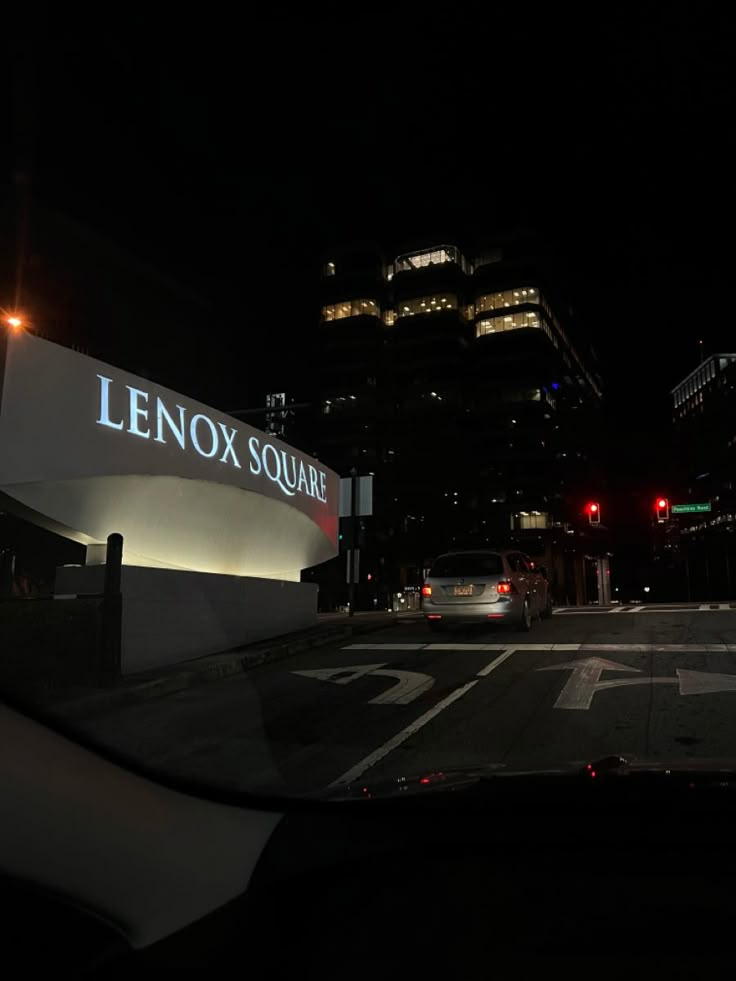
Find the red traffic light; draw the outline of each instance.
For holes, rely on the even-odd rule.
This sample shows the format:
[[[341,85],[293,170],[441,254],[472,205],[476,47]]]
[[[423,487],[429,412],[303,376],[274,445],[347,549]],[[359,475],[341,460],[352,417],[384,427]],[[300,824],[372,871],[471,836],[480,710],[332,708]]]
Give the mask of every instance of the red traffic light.
[[[589,513],[597,513],[599,509],[599,505],[596,503],[590,503],[588,507]]]
[[[589,522],[592,525],[600,524],[600,517],[601,511],[599,502],[589,502],[586,506],[586,513],[588,514]]]
[[[657,508],[661,509],[665,509],[667,506],[667,500],[663,498],[659,498],[657,501]]]

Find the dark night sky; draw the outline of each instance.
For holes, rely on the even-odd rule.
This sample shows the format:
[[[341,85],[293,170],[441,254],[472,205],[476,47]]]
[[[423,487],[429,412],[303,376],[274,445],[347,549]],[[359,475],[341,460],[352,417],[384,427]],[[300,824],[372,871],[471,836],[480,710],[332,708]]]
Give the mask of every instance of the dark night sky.
[[[668,419],[667,390],[696,363],[699,336],[708,351],[733,348],[729,296],[734,256],[734,26],[726,13],[706,4],[672,5],[641,3],[598,9],[596,24],[550,4],[543,15],[532,5],[469,5],[438,15],[417,4],[358,12],[328,6],[294,15],[253,13],[245,27],[216,5],[206,5],[191,22],[174,6],[165,23],[122,6],[107,27],[85,15],[39,13],[19,27],[16,47],[16,171],[29,174],[36,199],[74,215],[214,298],[221,313],[210,335],[223,348],[222,384],[229,400],[289,348],[298,355],[305,327],[315,321],[314,279],[319,248],[345,237],[384,240],[441,231],[443,240],[475,238],[517,221],[532,221],[564,262],[576,311],[602,360],[614,423],[643,464],[656,458],[651,438]]]

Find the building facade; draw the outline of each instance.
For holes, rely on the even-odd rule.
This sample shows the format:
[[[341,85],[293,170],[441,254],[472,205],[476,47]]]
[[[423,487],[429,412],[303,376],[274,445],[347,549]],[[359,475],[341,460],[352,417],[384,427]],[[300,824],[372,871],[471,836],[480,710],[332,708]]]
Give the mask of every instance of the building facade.
[[[590,493],[591,451],[602,387],[591,355],[572,337],[569,313],[538,266],[519,250],[466,251],[448,244],[399,253],[387,259],[370,248],[346,250],[327,257],[322,267],[322,300],[316,337],[319,394],[313,405],[304,445],[339,473],[375,474],[375,514],[364,523],[361,545],[361,605],[371,607],[418,585],[430,558],[445,549],[488,545],[515,540],[553,566],[557,599],[572,602],[584,599],[583,573],[572,568],[586,549],[575,537],[585,496]],[[329,592],[334,596],[345,569],[337,568]]]
[[[736,489],[734,484],[736,461],[736,353],[717,353],[706,358],[671,391],[675,456],[679,469],[671,505],[707,505],[708,510],[679,513],[670,510],[669,519],[660,531],[658,552],[671,580],[671,592],[691,600],[730,599],[736,591]]]

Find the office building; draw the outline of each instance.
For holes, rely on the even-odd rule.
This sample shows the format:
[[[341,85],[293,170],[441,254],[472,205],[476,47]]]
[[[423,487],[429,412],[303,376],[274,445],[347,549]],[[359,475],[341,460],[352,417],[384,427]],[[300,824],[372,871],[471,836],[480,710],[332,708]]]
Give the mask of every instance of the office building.
[[[709,510],[672,512],[660,537],[659,552],[667,562],[677,595],[690,599],[727,599],[733,596],[736,586],[736,490],[734,486],[736,458],[736,353],[718,353],[707,357],[671,391],[675,455],[680,467],[670,505],[706,505]]]
[[[450,243],[383,256],[370,247],[347,249],[327,255],[322,270],[322,304],[316,333],[319,395],[312,416],[309,449],[344,476],[352,470],[375,474],[376,507],[363,536],[362,575],[371,574],[372,589],[364,589],[364,601],[378,598],[380,582],[391,595],[417,586],[428,561],[440,551],[455,547],[478,547],[514,538],[555,566],[555,586],[559,600],[581,600],[583,574],[564,567],[580,558],[574,532],[586,495],[595,490],[590,481],[590,448],[595,432],[602,388],[588,344],[575,333],[573,317],[539,264],[522,242],[490,250],[465,250]]]

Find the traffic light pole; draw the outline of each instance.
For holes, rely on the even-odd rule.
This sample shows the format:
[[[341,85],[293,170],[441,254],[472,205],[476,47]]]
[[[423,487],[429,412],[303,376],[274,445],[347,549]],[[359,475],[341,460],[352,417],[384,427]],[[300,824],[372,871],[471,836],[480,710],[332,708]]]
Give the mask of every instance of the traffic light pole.
[[[358,525],[357,506],[358,472],[354,466],[350,471],[351,481],[350,535],[349,574],[349,617],[354,617],[355,597],[355,550],[357,542],[357,529]]]

